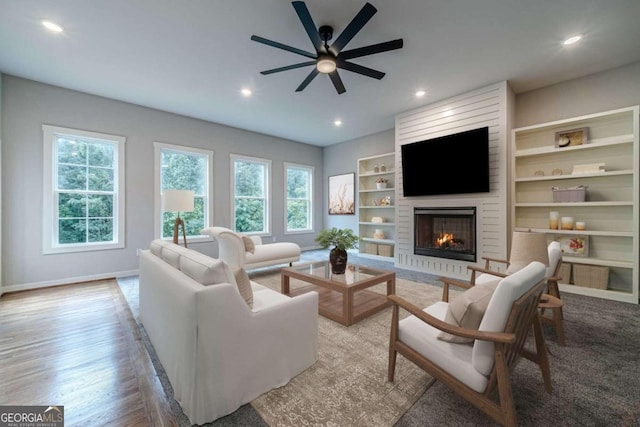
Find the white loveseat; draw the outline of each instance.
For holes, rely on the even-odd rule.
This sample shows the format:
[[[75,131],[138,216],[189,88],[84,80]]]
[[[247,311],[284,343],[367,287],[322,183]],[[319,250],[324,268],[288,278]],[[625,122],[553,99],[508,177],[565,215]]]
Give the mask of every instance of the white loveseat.
[[[223,262],[171,243],[156,240],[140,256],[139,312],[141,321],[173,388],[174,395],[192,424],[203,424],[228,414],[273,388],[285,385],[294,377],[315,363],[317,359],[318,295],[313,292],[291,298],[251,281],[254,308],[248,305],[240,294],[230,267]]]
[[[229,229],[224,227],[209,227],[201,230],[201,234],[211,236],[218,242],[219,254],[219,258],[228,264],[233,267],[242,267],[246,270],[282,264],[289,264],[299,261],[301,250],[297,244],[290,242],[280,242],[263,244],[260,236],[244,236]],[[247,245],[243,238],[252,240],[253,250],[247,250]]]

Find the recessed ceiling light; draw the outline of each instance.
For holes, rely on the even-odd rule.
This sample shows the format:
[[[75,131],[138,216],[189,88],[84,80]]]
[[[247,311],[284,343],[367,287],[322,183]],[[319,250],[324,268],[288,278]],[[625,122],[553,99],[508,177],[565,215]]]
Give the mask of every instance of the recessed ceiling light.
[[[562,43],[565,45],[571,45],[581,40],[582,36],[583,35],[576,35],[567,39]]]
[[[42,25],[49,30],[55,33],[59,33],[63,32],[63,28],[59,25],[50,21],[44,20],[40,22],[42,23]]]
[[[246,97],[248,97],[252,95],[252,91],[251,90],[247,88],[243,88],[241,91],[242,95]]]
[[[427,92],[423,90],[419,90],[415,92],[415,96],[419,98],[419,97],[423,97],[426,93]]]
[[[338,127],[342,125],[342,121],[340,119],[336,119],[334,122],[334,124],[337,128]]]

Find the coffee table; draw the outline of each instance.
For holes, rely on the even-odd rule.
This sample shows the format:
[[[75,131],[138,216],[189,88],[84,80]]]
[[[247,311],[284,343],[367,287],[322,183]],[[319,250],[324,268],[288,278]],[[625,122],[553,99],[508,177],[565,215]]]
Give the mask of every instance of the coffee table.
[[[395,272],[388,271],[356,265],[348,265],[345,274],[336,275],[331,273],[331,268],[328,261],[315,262],[300,264],[281,269],[281,293],[286,295],[293,296],[312,291],[319,292],[319,314],[344,325],[349,326],[390,306],[391,302],[385,297],[395,293]],[[365,289],[386,282],[386,295]],[[290,284],[291,277],[311,285],[291,289]]]

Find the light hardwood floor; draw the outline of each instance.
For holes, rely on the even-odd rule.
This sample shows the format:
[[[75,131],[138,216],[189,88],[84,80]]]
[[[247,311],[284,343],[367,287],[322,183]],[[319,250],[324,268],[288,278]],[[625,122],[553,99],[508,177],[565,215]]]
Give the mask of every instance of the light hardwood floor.
[[[6,294],[0,298],[0,405],[64,405],[66,426],[178,426],[145,348],[130,310],[115,280],[100,281]]]

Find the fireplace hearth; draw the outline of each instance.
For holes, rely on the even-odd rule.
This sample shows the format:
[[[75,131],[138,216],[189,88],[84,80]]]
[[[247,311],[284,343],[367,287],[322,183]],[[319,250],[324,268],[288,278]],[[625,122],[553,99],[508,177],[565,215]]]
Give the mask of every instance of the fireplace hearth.
[[[474,262],[476,261],[476,207],[443,207],[441,208],[414,208],[414,254],[419,255]]]

